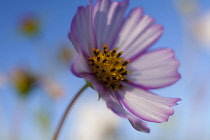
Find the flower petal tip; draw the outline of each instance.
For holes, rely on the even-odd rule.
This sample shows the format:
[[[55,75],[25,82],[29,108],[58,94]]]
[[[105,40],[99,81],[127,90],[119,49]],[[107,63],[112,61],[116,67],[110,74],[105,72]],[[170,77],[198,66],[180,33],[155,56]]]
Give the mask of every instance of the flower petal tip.
[[[183,100],[180,98],[175,98],[177,99],[175,103],[177,104],[175,105],[178,105],[177,101],[178,102]]]
[[[131,122],[132,127],[138,131],[148,133],[150,133],[150,129],[146,126],[146,123],[140,120],[129,120],[130,124]]]

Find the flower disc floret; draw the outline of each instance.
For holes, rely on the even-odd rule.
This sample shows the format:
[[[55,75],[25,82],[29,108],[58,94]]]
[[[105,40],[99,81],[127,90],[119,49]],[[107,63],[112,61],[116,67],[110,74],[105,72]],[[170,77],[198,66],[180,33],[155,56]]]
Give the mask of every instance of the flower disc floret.
[[[117,49],[109,50],[108,49],[107,45],[105,45],[104,44],[103,49],[100,53],[100,50],[98,49],[93,48],[92,50],[94,56],[89,58],[89,63],[91,67],[93,72],[96,76],[97,80],[107,87],[111,87],[115,92],[118,88],[123,88],[125,87],[121,85],[120,82],[128,82],[130,81],[126,79],[126,74],[127,76],[130,72],[127,70],[126,69],[126,65],[131,61],[129,60],[123,61],[123,58],[119,57],[121,56],[123,52],[121,52],[117,53]]]

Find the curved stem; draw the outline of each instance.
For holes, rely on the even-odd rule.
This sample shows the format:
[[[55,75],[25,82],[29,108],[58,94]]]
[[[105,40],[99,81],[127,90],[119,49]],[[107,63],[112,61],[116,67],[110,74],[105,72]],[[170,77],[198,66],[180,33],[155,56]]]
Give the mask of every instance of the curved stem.
[[[76,101],[81,94],[89,85],[90,84],[87,84],[83,86],[80,90],[74,97],[68,106],[64,114],[63,115],[63,116],[59,124],[55,133],[54,132],[53,140],[57,140],[58,137],[61,129],[66,118],[69,112]]]

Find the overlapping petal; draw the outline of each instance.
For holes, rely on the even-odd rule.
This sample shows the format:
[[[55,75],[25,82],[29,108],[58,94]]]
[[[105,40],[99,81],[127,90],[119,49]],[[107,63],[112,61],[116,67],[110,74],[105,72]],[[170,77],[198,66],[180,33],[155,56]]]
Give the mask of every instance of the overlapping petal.
[[[163,27],[160,25],[155,24],[155,20],[148,15],[143,15],[143,10],[139,7],[131,11],[126,19],[120,32],[119,33],[117,40],[114,46],[120,49],[118,50],[123,52],[122,58],[128,59],[132,60],[138,58],[143,51],[144,51],[154,43],[156,42],[156,41],[161,35],[163,31]]]
[[[148,127],[147,128],[146,123],[129,113],[127,110],[125,110],[121,104],[118,99],[115,95],[116,93],[112,91],[107,91],[100,95],[106,102],[108,108],[110,108],[113,112],[122,117],[124,117],[128,118],[129,121],[134,128],[139,131],[149,133],[150,131]]]
[[[177,105],[177,102],[181,99],[177,98],[172,98],[162,97],[154,94],[145,90],[137,88],[133,88],[129,90],[119,90],[120,100],[125,107],[133,114],[141,119],[152,122],[156,122],[159,123],[164,122],[168,120],[169,116],[173,115],[174,111],[172,107],[172,106]]]
[[[97,48],[102,48],[104,44],[109,45],[107,46],[111,48],[111,47],[115,40],[116,36],[117,36],[121,26],[123,20],[124,14],[128,5],[128,0],[125,0],[121,2],[114,1],[112,2],[109,0],[98,0],[93,10],[93,22],[95,33],[97,37],[96,40],[97,44]]]
[[[107,107],[111,109],[113,112],[122,117],[126,117],[134,128],[139,131],[149,133],[150,131],[148,127],[147,128],[146,123],[134,116],[124,109],[120,102],[119,101],[116,93],[111,90],[110,90],[106,88],[95,79],[94,75],[88,74],[87,74],[84,76],[87,81],[91,83],[93,88],[98,91],[99,94],[102,99],[106,101]]]
[[[79,77],[84,77],[84,74],[91,73],[91,71],[86,58],[85,59],[83,55],[78,55],[74,61],[73,62],[71,66],[71,70],[73,74]]]
[[[128,65],[128,69],[132,72],[128,75],[128,78],[131,82],[131,84],[144,88],[148,89],[152,89],[164,87],[172,84],[178,80],[180,79],[180,75],[177,71],[178,67],[179,67],[179,63],[174,57],[174,52],[170,49],[165,48],[167,49],[161,49],[153,51],[143,54],[136,60],[132,62]]]

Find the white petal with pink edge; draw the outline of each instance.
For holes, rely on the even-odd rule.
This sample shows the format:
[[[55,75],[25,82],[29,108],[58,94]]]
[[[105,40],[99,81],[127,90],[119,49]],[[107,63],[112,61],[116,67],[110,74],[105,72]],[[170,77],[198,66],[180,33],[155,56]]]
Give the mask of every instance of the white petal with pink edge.
[[[117,40],[115,44],[115,47],[119,48],[119,51],[122,51],[123,53],[122,57],[126,59],[133,59],[135,58],[154,43],[156,42],[156,41],[161,35],[163,31],[163,29],[161,25],[159,25],[155,24],[155,20],[149,16],[147,15],[143,16],[143,12],[141,8],[139,7],[131,11],[126,19],[124,24],[118,36]]]
[[[106,103],[108,108],[112,110],[113,112],[122,117],[123,117],[127,118],[133,127],[134,128],[139,131],[147,133],[151,132],[150,131],[150,130],[146,125],[146,123],[130,113],[126,110],[123,107],[117,97],[112,95],[117,94],[111,90],[107,89],[95,79],[94,75],[88,74],[87,73],[84,77],[87,81],[91,83],[93,88],[98,91],[99,94],[102,99],[105,100]]]
[[[165,48],[167,49],[161,49],[149,52],[144,54],[134,61],[131,61],[128,66],[128,68],[131,72],[127,77],[131,82],[130,84],[148,89],[153,89],[168,86],[174,83],[178,80],[180,79],[180,75],[177,71],[178,67],[179,67],[179,63],[174,57],[174,52],[170,49]]]
[[[113,111],[113,112],[122,117],[123,117],[127,118],[133,127],[134,128],[139,131],[147,133],[151,132],[150,131],[150,130],[146,125],[146,123],[141,120],[127,111],[128,110],[125,110],[121,104],[118,99],[115,95],[116,93],[112,91],[107,90],[107,91],[100,94],[102,98],[106,101],[107,107]]]
[[[119,92],[120,100],[125,107],[133,114],[141,119],[152,122],[156,122],[159,123],[168,121],[169,116],[173,115],[174,111],[172,107],[171,106],[177,105],[177,102],[181,99],[177,98],[168,98],[159,96],[151,93],[145,90],[140,89],[136,88],[132,88],[131,90],[119,90]]]
[[[91,48],[95,46],[95,37],[93,32],[92,23],[92,12],[91,5],[89,5],[85,7],[79,7],[77,12],[72,21],[71,28],[71,30],[69,34],[69,37],[78,53],[82,53],[81,52],[87,57],[90,56],[92,52],[91,53],[92,49]]]
[[[112,43],[113,44],[121,26],[123,19],[124,14],[128,5],[128,0],[125,0],[121,2],[114,1],[112,2],[109,0],[98,0],[93,10],[93,22],[95,31],[97,38],[96,43],[97,41],[97,46],[100,50],[102,48],[104,44],[108,45],[108,47],[111,47]]]

